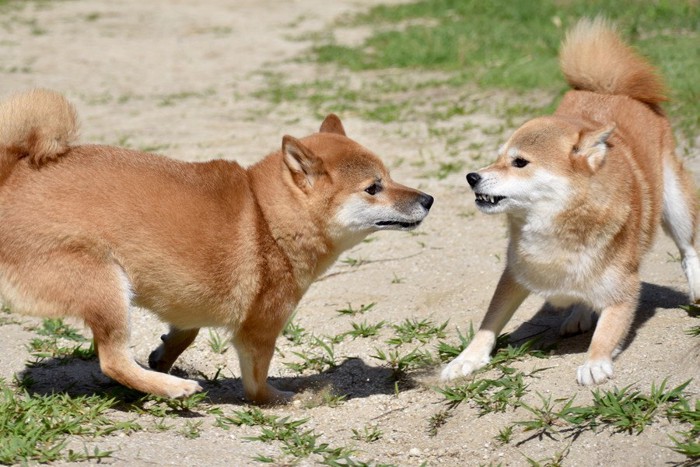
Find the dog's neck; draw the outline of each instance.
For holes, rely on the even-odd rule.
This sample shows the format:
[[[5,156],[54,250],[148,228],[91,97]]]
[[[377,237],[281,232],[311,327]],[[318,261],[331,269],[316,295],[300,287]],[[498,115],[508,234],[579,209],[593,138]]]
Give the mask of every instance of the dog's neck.
[[[315,279],[327,269],[337,258],[339,253],[322,229],[323,221],[313,218],[306,205],[302,193],[291,186],[291,177],[286,181],[286,171],[281,154],[277,153],[269,156],[248,169],[248,175],[253,193],[266,224],[267,233],[274,242],[280,255],[288,262],[301,296]],[[265,252],[270,255],[275,252]]]

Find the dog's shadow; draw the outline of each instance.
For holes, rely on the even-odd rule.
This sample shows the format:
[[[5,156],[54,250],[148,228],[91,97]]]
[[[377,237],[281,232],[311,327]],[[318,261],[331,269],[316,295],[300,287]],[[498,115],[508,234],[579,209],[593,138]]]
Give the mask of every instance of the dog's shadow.
[[[391,368],[370,366],[358,358],[348,358],[335,367],[316,374],[286,377],[270,377],[269,382],[276,388],[297,393],[297,398],[310,405],[321,405],[326,400],[341,397],[345,400],[367,397],[380,394],[395,394],[397,383],[402,390],[410,389],[417,384],[409,375],[402,375],[398,380]],[[40,364],[28,366],[17,375],[17,380],[21,382],[29,394],[38,396],[57,394],[65,394],[71,397],[91,396],[95,395],[115,398],[117,402],[115,408],[129,411],[145,402],[144,394],[124,387],[103,375],[100,370],[97,357],[88,360],[51,358],[43,360]],[[197,380],[207,394],[206,399],[210,404],[243,405],[249,404],[243,396],[243,387],[239,377],[222,377],[215,380],[204,378],[202,374],[194,374],[186,372],[176,366],[172,372],[175,376]],[[185,416],[196,416],[196,413],[185,410],[181,413]]]
[[[540,344],[548,347],[553,346],[555,354],[570,354],[586,352],[589,346],[593,330],[584,333],[571,336],[559,336],[559,328],[568,315],[568,310],[557,309],[546,304],[530,320],[522,324],[509,335],[509,343],[518,344],[536,338]],[[622,350],[628,347],[635,337],[639,329],[660,310],[667,309],[675,309],[688,304],[688,298],[686,294],[668,287],[642,282],[640,297],[633,322],[622,346]]]

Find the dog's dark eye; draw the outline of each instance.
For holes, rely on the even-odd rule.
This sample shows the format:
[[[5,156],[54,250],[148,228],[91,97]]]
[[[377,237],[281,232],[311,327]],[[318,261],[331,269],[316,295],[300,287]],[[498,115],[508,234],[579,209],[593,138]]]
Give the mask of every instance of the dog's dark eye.
[[[374,183],[365,189],[365,192],[373,196],[380,192],[382,189],[380,185],[376,183]]]
[[[512,166],[518,168],[522,168],[528,165],[529,161],[525,159],[518,157],[519,158],[515,158],[512,162]]]

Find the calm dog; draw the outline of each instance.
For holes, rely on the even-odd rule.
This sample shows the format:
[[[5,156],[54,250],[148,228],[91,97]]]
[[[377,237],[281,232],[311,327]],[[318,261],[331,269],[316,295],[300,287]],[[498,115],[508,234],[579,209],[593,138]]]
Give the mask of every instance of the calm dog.
[[[604,19],[581,20],[567,35],[560,52],[561,69],[571,87],[553,116],[537,117],[518,128],[501,149],[494,164],[466,176],[481,211],[488,214],[507,213],[509,229],[507,264],[480,328],[467,348],[441,371],[443,381],[466,375],[487,364],[498,334],[529,293],[539,294],[555,307],[570,307],[571,313],[560,329],[563,335],[588,330],[592,325],[592,312],[599,316],[585,363],[577,369],[577,381],[584,385],[602,382],[613,376],[612,356],[627,334],[634,316],[640,290],[639,267],[643,254],[649,249],[660,221],[680,250],[683,268],[689,282],[691,302],[700,301],[700,263],[694,247],[696,220],[696,197],[691,178],[675,155],[672,130],[659,104],[664,100],[664,86],[653,67],[621,41],[614,29]]]
[[[77,128],[74,108],[59,94],[43,89],[15,96],[0,105],[0,295],[13,311],[46,317],[77,316],[91,328],[102,372],[122,384],[142,392],[174,398],[187,396],[201,389],[197,382],[166,374],[180,354],[193,342],[201,327],[218,326],[229,330],[240,360],[241,374],[246,398],[255,403],[281,402],[293,395],[268,385],[267,376],[277,337],[309,285],[335,261],[339,254],[377,230],[409,230],[417,227],[429,212],[433,197],[394,182],[379,157],[347,137],[339,117],[330,114],[323,122],[319,133],[300,139],[284,135],[281,149],[246,170],[231,160],[189,164],[159,156],[116,147],[74,144]],[[128,350],[128,311],[131,303],[149,309],[171,327],[149,359],[150,371],[136,364]]]

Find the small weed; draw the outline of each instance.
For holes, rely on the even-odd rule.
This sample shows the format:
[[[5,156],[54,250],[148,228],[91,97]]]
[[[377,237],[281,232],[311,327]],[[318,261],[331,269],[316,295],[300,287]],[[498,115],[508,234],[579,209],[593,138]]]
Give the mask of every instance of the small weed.
[[[524,394],[527,386],[524,382],[524,373],[504,368],[501,377],[493,379],[477,379],[461,385],[436,389],[445,399],[449,407],[453,408],[465,401],[470,401],[478,407],[480,416],[493,412],[503,412],[509,407],[518,407],[521,403],[521,398]]]
[[[348,257],[340,261],[341,263],[349,265],[351,267],[357,267],[367,262],[367,260],[359,258],[360,259],[356,258]]]
[[[509,444],[512,439],[514,425],[510,425],[506,427],[505,427],[500,430],[498,435],[494,438],[502,444]]]
[[[375,336],[379,333],[379,331],[384,325],[386,321],[381,321],[377,323],[373,324],[368,324],[366,321],[362,323],[357,323],[355,322],[351,323],[352,329],[344,334],[351,336],[354,340],[359,337],[364,338]]]
[[[520,406],[533,414],[534,418],[530,420],[516,422],[516,425],[522,426],[525,431],[536,431],[536,436],[540,439],[544,436],[555,439],[553,433],[557,431],[554,426],[561,424],[561,416],[569,410],[573,402],[573,398],[568,400],[563,409],[556,412],[550,396],[546,398],[539,393],[536,393],[542,402],[542,407],[532,407],[521,401]]]
[[[301,325],[295,324],[291,319],[286,325],[282,333],[286,339],[294,344],[299,345],[303,343],[308,334],[304,328]]]
[[[228,349],[228,345],[226,344],[227,340],[222,338],[216,330],[209,329],[209,336],[208,343],[212,351],[217,354],[224,354]]]
[[[395,377],[399,377],[407,371],[428,366],[434,363],[432,355],[427,351],[417,348],[404,355],[397,349],[386,352],[380,349],[376,349],[376,354],[371,357],[386,362],[394,372]]]
[[[300,362],[283,362],[284,365],[300,374],[307,370],[322,372],[337,366],[333,342],[326,342],[321,338],[314,336],[311,341],[311,345],[315,346],[316,350],[315,352],[306,351],[302,352],[291,352],[302,360]]]
[[[155,422],[153,426],[156,431],[162,432],[170,430],[174,426],[172,425],[168,425],[166,422],[166,418],[164,417],[162,418],[156,422]]]
[[[670,446],[671,449],[687,457],[693,461],[700,460],[700,441],[698,432],[693,433],[692,431],[690,432],[686,432],[678,433],[684,437],[678,440],[676,437],[670,436],[669,437],[673,443],[673,446]],[[693,463],[689,463],[686,465],[698,465]]]
[[[415,319],[410,320],[406,319],[403,323],[396,325],[391,325],[395,332],[395,337],[388,339],[387,343],[393,345],[401,345],[405,343],[411,343],[415,340],[425,343],[434,338],[444,338],[445,334],[444,330],[449,322],[446,321],[438,326],[433,325],[432,322],[426,319],[419,321]]]
[[[570,450],[571,443],[569,443],[562,450],[555,453],[552,457],[544,459],[537,461],[525,456],[528,463],[531,467],[563,467],[563,462],[567,455],[569,454]]]
[[[399,284],[403,283],[405,279],[398,276],[397,276],[395,272],[393,273],[393,277],[391,281],[391,284]]]
[[[688,313],[689,316],[694,317],[700,317],[700,306],[694,304],[691,304],[687,305],[681,305],[680,308],[684,310]]]
[[[686,333],[686,334],[695,337],[700,336],[700,325],[696,325],[698,326],[693,326],[683,331]]]
[[[459,340],[459,345],[455,346],[443,341],[439,341],[437,348],[439,358],[441,362],[446,362],[450,361],[459,355],[467,347],[474,337],[475,333],[473,325],[470,321],[470,326],[465,336],[457,328],[457,332]]]
[[[452,416],[452,411],[449,409],[443,409],[438,412],[430,417],[428,427],[428,434],[431,438],[437,435],[439,429],[446,424],[448,419]]]
[[[129,409],[141,414],[148,414],[154,417],[161,418],[168,416],[172,416],[184,413],[193,412],[207,397],[207,392],[200,392],[185,398],[179,399],[174,399],[164,398],[152,395],[147,395],[128,405]]]
[[[382,438],[383,432],[379,429],[377,425],[366,425],[360,430],[356,429],[352,429],[353,434],[352,438],[356,440],[365,442],[370,443],[377,441]]]
[[[342,315],[347,315],[354,316],[359,314],[363,314],[372,309],[377,303],[373,302],[368,304],[361,304],[359,308],[354,308],[349,302],[346,308],[336,310],[336,312]]]
[[[190,439],[195,439],[200,437],[202,429],[203,422],[199,421],[187,420],[182,428],[180,432],[185,438]]]

